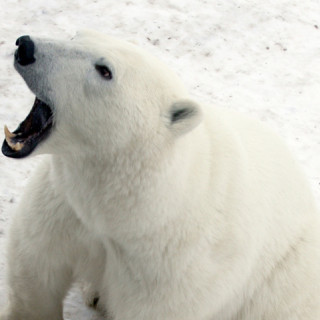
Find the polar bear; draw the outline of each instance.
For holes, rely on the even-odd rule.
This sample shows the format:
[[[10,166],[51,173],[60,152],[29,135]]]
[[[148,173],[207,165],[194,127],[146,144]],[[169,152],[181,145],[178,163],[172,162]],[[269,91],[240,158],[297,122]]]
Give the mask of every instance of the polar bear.
[[[154,57],[132,44],[93,32],[81,32],[71,41],[60,41],[23,36],[18,39],[14,66],[37,98],[29,115],[13,133],[6,127],[2,152],[8,157],[21,158],[31,155],[47,154],[29,185],[11,224],[8,248],[8,304],[0,316],[0,320],[63,320],[63,300],[71,284],[80,279],[88,284],[93,292],[91,304],[105,310],[106,320],[320,320],[320,229],[319,216],[304,176],[278,137],[258,123],[241,115],[195,102],[172,71]]]

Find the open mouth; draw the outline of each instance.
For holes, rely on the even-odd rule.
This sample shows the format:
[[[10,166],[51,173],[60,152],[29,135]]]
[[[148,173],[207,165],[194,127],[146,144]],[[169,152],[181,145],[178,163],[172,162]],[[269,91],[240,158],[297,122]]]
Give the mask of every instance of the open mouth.
[[[36,148],[38,144],[46,138],[49,134],[51,130],[53,123],[53,113],[51,107],[36,97],[34,104],[29,114],[23,122],[21,122],[17,129],[13,133],[5,126],[4,130],[5,132],[5,139],[2,146],[2,152],[5,156],[13,158],[22,158],[28,156]]]

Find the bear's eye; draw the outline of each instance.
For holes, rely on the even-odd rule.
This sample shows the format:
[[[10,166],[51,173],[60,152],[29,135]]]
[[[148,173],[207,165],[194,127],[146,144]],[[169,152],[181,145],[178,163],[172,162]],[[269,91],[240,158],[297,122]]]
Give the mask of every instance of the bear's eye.
[[[104,65],[100,65],[96,64],[95,67],[95,68],[103,78],[107,80],[111,80],[112,78],[112,73],[108,67]]]

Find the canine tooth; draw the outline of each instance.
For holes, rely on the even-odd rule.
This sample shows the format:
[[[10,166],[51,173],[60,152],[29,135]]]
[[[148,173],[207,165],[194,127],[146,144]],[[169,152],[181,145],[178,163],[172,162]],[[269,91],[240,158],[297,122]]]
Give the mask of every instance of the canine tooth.
[[[15,136],[16,138],[16,134],[10,132],[10,131],[6,125],[5,124],[4,131],[5,135],[5,139],[7,143],[10,147],[12,149],[16,151],[19,151],[23,148],[24,144],[20,142],[15,143],[11,141]]]
[[[10,139],[14,138],[16,135],[16,134],[10,132],[10,131],[6,125],[4,127],[4,131],[6,139],[7,141],[7,138]]]

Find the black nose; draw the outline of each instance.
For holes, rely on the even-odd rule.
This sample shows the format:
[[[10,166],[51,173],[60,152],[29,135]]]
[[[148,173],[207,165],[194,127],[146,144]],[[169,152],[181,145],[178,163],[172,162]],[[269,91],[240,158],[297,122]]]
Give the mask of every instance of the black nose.
[[[16,46],[17,44],[18,48],[15,52],[15,58],[17,62],[21,65],[25,66],[34,63],[36,59],[35,60],[34,53],[34,43],[30,38],[29,36],[21,36],[23,37],[19,37],[16,41]]]

